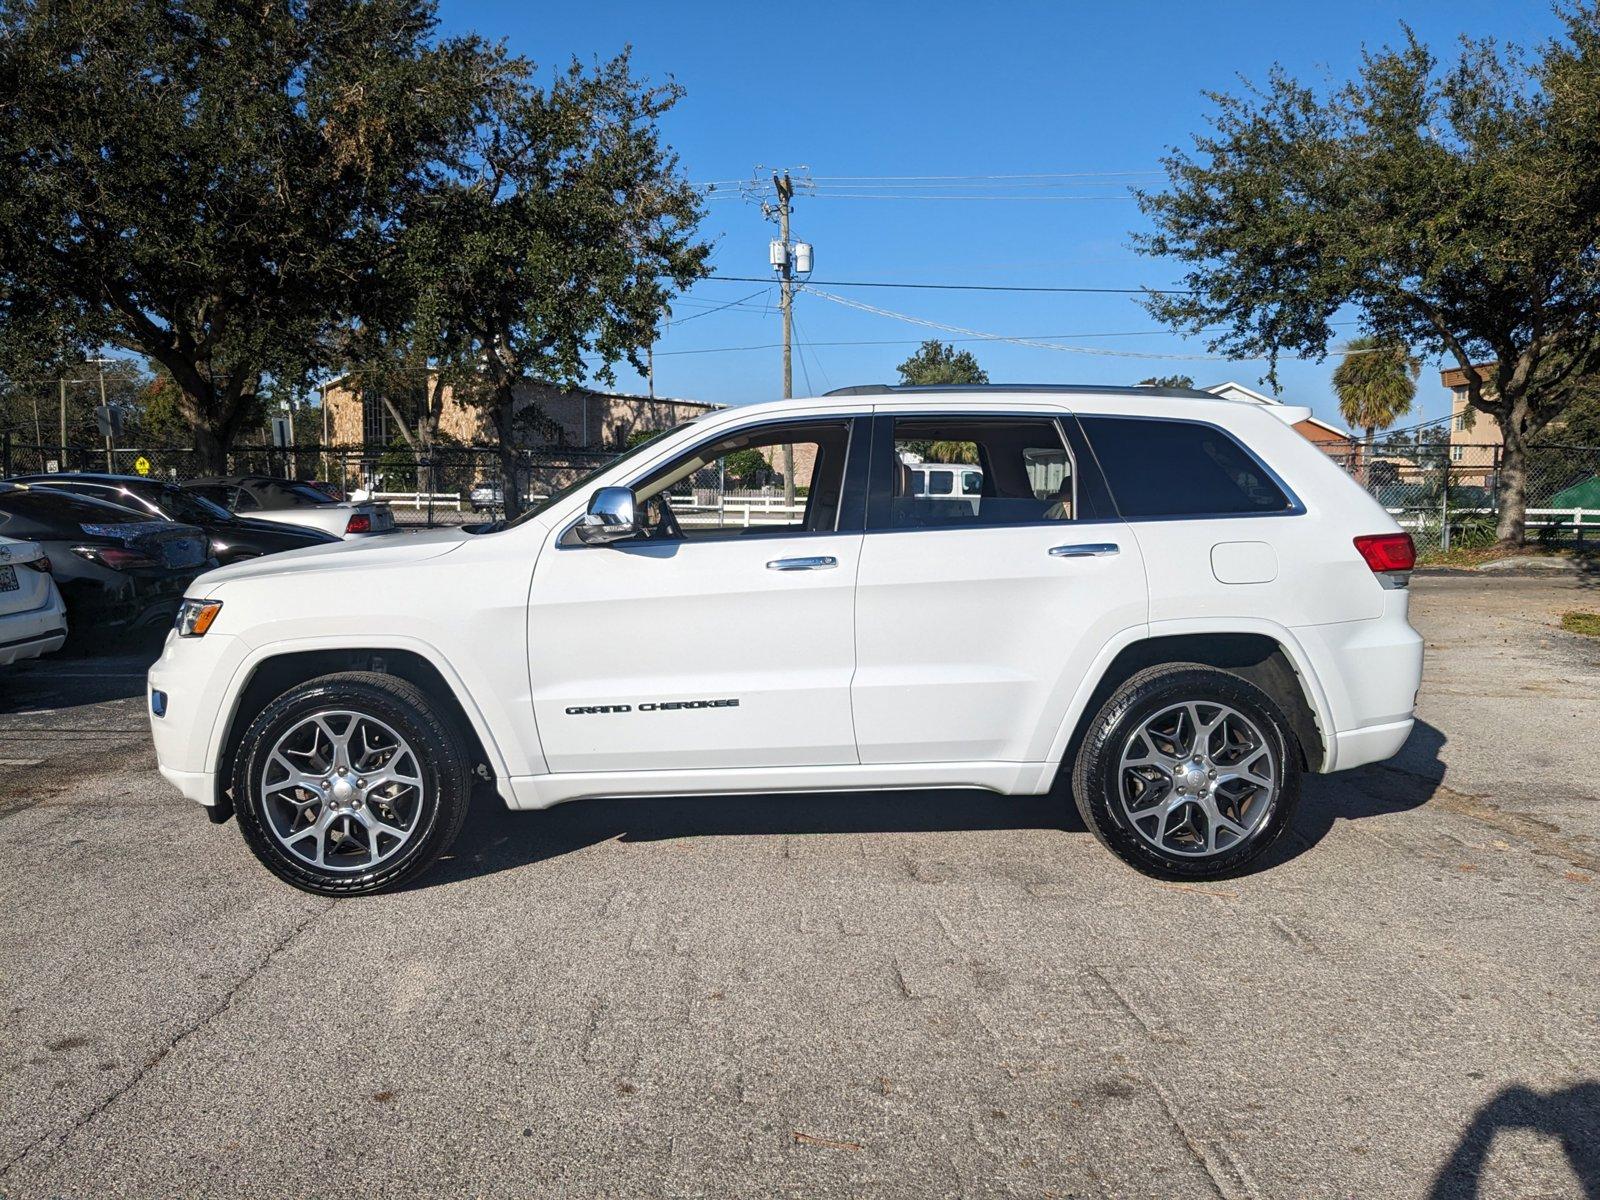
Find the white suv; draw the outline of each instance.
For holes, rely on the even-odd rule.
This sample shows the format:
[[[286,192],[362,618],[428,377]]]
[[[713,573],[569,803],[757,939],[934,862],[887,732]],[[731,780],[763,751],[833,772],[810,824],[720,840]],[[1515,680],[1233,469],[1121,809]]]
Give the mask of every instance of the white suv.
[[[1070,790],[1084,821],[1105,845],[1141,871],[1195,879],[1234,871],[1266,850],[1289,823],[1304,770],[1332,772],[1392,756],[1409,735],[1423,649],[1407,618],[1411,541],[1364,491],[1290,426],[1306,409],[1267,408],[1177,389],[1076,387],[876,388],[715,411],[639,446],[512,522],[313,548],[229,566],[197,578],[148,685],[160,771],[220,822],[234,813],[251,848],[282,879],[313,892],[351,895],[393,886],[427,867],[459,831],[475,777],[519,810],[590,797],[749,794],[756,804],[784,803],[772,794],[864,789],[976,788],[1016,796]],[[979,464],[979,495],[945,498],[918,494],[908,460],[936,456]],[[797,503],[757,506],[725,497],[730,481],[792,470]]]

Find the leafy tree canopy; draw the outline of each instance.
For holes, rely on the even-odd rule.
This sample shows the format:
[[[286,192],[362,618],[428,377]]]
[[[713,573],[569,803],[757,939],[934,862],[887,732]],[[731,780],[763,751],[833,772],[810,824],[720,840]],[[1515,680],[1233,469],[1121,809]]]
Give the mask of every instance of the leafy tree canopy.
[[[1173,374],[1175,375],[1158,376],[1146,378],[1139,381],[1139,386],[1183,388],[1193,388],[1195,385],[1192,377],[1184,374]]]
[[[902,384],[912,386],[957,385],[982,385],[989,383],[989,376],[970,351],[956,349],[953,345],[937,340],[928,340],[897,368]]]
[[[1521,540],[1526,483],[1525,444],[1573,401],[1583,378],[1600,370],[1600,9],[1586,1],[1559,10],[1566,34],[1530,52],[1488,41],[1465,41],[1456,62],[1445,70],[1408,29],[1400,46],[1366,54],[1356,79],[1324,93],[1273,69],[1264,84],[1237,96],[1215,93],[1211,130],[1164,160],[1170,188],[1138,196],[1154,228],[1135,237],[1137,249],[1185,263],[1184,291],[1151,296],[1147,305],[1157,318],[1192,335],[1217,325],[1210,347],[1240,358],[1266,356],[1274,369],[1280,354],[1325,355],[1339,311],[1353,306],[1368,334],[1467,366],[1492,362],[1482,377],[1469,370],[1469,402],[1500,424],[1506,450],[1499,478],[1502,540]]]
[[[645,351],[656,339],[672,295],[705,274],[710,245],[695,237],[703,206],[659,131],[659,120],[682,96],[675,84],[653,85],[634,78],[627,54],[589,69],[574,61],[546,88],[535,83],[532,64],[518,62],[485,94],[465,150],[445,165],[434,184],[407,202],[395,255],[384,264],[384,308],[356,342],[357,357],[431,363],[461,398],[489,404],[511,479],[516,429],[539,415],[517,411],[515,387],[528,379],[573,385],[592,379],[612,383],[615,363],[625,360],[643,372]],[[506,495],[508,515],[519,511],[519,497]]]
[[[474,38],[438,40],[430,0],[297,0],[244,6],[222,0],[6,0],[0,7],[0,338],[14,345],[8,356],[54,361],[106,344],[146,353],[172,378],[203,463],[218,470],[266,378],[291,387],[331,357],[331,334],[371,302],[372,266],[386,252],[401,205],[427,179],[430,164],[448,156],[505,59]]]

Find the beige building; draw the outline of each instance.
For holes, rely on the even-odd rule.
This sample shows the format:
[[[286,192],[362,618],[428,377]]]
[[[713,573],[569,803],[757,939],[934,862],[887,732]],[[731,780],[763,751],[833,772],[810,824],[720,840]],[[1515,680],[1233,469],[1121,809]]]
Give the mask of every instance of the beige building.
[[[704,402],[603,392],[585,388],[563,388],[541,382],[517,386],[518,442],[529,448],[557,447],[572,450],[621,451],[635,433],[664,431],[720,406]],[[400,427],[412,428],[426,398],[421,384],[399,396],[360,386],[359,380],[347,374],[323,384],[324,440],[335,447],[383,447],[405,440]],[[487,407],[458,400],[447,386],[442,399],[438,430],[449,440],[467,446],[490,446],[497,440]]]
[[[1467,372],[1460,367],[1440,370],[1441,384],[1451,391],[1452,401],[1449,440],[1452,479],[1457,481],[1487,487],[1492,485],[1499,447],[1503,445],[1503,436],[1497,422],[1487,414],[1471,408],[1468,401]],[[1497,366],[1495,362],[1472,364],[1480,382],[1487,384]]]
[[[1470,408],[1468,400],[1467,373],[1460,367],[1440,371],[1441,382],[1452,394],[1450,437],[1453,457],[1458,457],[1456,447],[1472,446],[1503,445],[1503,438],[1498,424],[1486,414]],[[1497,363],[1489,362],[1472,365],[1481,383],[1488,383]]]

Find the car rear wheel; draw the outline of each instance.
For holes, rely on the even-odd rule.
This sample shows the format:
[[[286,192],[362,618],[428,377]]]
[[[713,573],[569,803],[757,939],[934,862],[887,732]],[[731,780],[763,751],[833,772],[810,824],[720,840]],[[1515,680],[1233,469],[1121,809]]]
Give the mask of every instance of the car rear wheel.
[[[470,795],[469,762],[456,730],[411,683],[389,676],[361,671],[319,677],[289,690],[266,707],[250,724],[236,755],[232,781],[235,810],[246,841],[261,862],[281,878],[306,891],[327,895],[369,894],[394,887],[420,874],[450,846],[464,821]]]
[[[1140,871],[1169,878],[1212,878],[1236,872],[1265,852],[1281,835],[1290,820],[1300,789],[1299,749],[1284,714],[1265,692],[1238,676],[1200,664],[1169,664],[1141,671],[1122,685],[1096,714],[1080,749],[1073,774],[1073,795],[1081,817],[1102,843]]]

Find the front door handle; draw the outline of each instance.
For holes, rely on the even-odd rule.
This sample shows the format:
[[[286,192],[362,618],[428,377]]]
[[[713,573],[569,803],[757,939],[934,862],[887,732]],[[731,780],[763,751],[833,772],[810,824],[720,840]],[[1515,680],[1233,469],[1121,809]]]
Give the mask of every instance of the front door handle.
[[[784,571],[804,571],[836,568],[837,558],[830,556],[815,556],[778,559],[767,562],[765,567],[769,570]]]
[[[1105,557],[1118,554],[1120,549],[1117,543],[1083,543],[1054,546],[1047,552],[1053,557],[1073,558],[1086,557]]]

